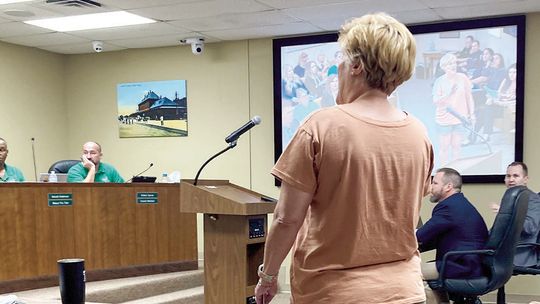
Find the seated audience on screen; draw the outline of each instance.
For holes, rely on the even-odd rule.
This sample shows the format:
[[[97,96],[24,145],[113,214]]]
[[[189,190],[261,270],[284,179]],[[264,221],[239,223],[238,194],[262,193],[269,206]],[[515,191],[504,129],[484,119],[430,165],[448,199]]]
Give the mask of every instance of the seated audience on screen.
[[[461,51],[456,54],[458,58],[467,58],[470,52],[471,47],[474,40],[474,37],[471,35],[465,36],[464,47]]]
[[[95,142],[88,142],[83,145],[83,153],[81,157],[81,163],[72,166],[69,170],[67,180],[69,182],[84,182],[88,183],[99,182],[104,182],[123,183],[124,179],[120,175],[114,167],[108,164],[101,162],[102,154],[101,146]]]
[[[517,71],[516,64],[513,64],[508,67],[506,76],[501,83],[498,89],[498,96],[494,103],[503,106],[510,107],[514,107],[515,112],[516,96],[516,87]]]
[[[460,250],[474,250],[483,248],[488,236],[488,229],[482,217],[476,209],[461,192],[462,182],[461,176],[456,170],[449,168],[442,168],[437,170],[432,180],[430,201],[437,204],[432,212],[432,216],[416,233],[420,251],[426,251],[436,249],[436,262],[422,263],[422,273],[425,280],[434,280],[438,279],[443,256],[449,251]],[[445,272],[445,278],[471,278],[482,275],[482,268],[480,258],[476,255],[448,257]],[[445,293],[434,290],[434,294],[438,303],[449,302]]]
[[[540,239],[540,197],[538,194],[531,192],[530,194],[527,212],[522,232],[520,238],[520,243],[537,243]],[[526,164],[522,162],[513,162],[508,165],[505,177],[505,184],[507,188],[518,186],[527,186],[528,180],[528,168]],[[517,247],[514,258],[514,265],[525,267],[540,267],[538,259],[540,258],[537,250],[531,249],[532,247]],[[497,213],[499,210],[499,204],[493,203],[491,205],[493,211]]]
[[[11,166],[7,165],[5,162],[7,158],[9,150],[8,149],[7,142],[2,138],[0,138],[0,182],[21,182],[25,181],[24,177],[22,173],[18,168]]]
[[[285,100],[291,100],[297,96],[296,89],[302,88],[307,90],[305,86],[298,76],[294,72],[293,67],[289,65],[285,65],[283,68],[282,91],[282,98]]]
[[[480,86],[485,93],[485,97],[478,100],[475,100],[476,121],[474,131],[478,134],[481,130],[485,134],[484,138],[489,141],[494,131],[494,119],[502,117],[502,108],[495,103],[495,100],[498,96],[498,90],[507,73],[504,64],[504,60],[501,54],[497,53],[493,53],[490,49],[486,48],[484,57],[490,57],[489,65],[481,70],[480,76],[470,81]],[[473,136],[471,142],[475,141]]]

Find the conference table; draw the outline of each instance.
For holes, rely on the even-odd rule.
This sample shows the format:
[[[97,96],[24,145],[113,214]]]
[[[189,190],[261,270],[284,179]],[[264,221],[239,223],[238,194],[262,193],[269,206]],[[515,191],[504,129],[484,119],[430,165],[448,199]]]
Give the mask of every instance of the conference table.
[[[195,213],[181,213],[180,184],[148,184],[142,183],[120,184],[104,183],[100,184],[70,183],[0,183],[0,294],[14,291],[58,285],[57,260],[68,258],[85,258],[86,279],[89,281],[176,271],[197,269],[197,226]]]

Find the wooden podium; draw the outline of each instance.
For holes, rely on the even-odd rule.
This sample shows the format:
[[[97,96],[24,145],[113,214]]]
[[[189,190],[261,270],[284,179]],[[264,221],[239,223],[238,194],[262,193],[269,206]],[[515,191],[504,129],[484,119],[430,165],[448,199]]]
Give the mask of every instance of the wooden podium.
[[[194,186],[191,180],[181,182],[181,212],[190,213],[204,213],[204,265],[205,281],[204,292],[206,304],[237,304],[256,303],[253,298],[255,286],[258,280],[257,268],[263,261],[265,244],[267,232],[267,213],[273,213],[276,203],[262,200],[263,195],[232,184],[224,180],[199,180],[198,185]]]

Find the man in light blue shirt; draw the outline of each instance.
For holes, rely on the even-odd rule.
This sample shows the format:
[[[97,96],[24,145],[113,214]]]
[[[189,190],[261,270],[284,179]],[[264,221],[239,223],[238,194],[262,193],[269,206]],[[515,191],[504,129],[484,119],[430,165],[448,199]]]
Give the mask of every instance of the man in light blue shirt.
[[[7,142],[2,138],[0,138],[0,182],[22,182],[25,180],[23,175],[21,171],[17,168],[12,166],[8,166],[5,162],[7,158],[9,150],[8,149]]]
[[[83,145],[83,154],[81,157],[81,163],[74,165],[69,169],[67,179],[68,182],[85,182],[87,183],[100,182],[124,183],[124,179],[120,175],[114,167],[108,164],[101,162],[102,153],[101,150],[101,146],[95,142],[88,142]]]

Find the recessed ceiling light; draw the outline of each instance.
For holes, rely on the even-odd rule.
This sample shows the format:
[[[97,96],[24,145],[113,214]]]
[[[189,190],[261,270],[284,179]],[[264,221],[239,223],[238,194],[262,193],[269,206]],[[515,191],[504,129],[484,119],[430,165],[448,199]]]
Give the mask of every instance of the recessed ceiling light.
[[[116,12],[111,12],[90,14],[64,17],[52,18],[36,20],[24,21],[25,23],[49,29],[60,32],[66,32],[73,31],[94,29],[116,27],[139,24],[153,23],[157,21],[123,11],[118,11]]]
[[[29,2],[33,0],[0,0],[0,5],[7,4],[23,2]]]

